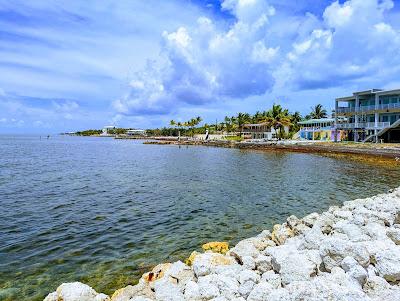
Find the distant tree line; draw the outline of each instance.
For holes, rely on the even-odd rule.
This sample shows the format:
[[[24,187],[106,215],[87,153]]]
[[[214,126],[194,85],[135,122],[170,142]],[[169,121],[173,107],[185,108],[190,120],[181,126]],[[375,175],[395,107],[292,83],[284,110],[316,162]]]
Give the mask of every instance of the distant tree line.
[[[236,133],[240,136],[244,129],[245,124],[252,124],[263,123],[275,129],[278,134],[278,138],[289,138],[300,129],[298,122],[309,119],[317,119],[329,117],[327,112],[320,103],[311,108],[311,112],[304,117],[298,111],[291,113],[285,108],[278,104],[273,104],[271,109],[264,111],[257,111],[254,115],[247,113],[240,112],[235,116],[225,116],[221,122],[216,122],[213,124],[206,124],[200,125],[203,119],[199,116],[183,122],[171,120],[168,127],[157,128],[153,129],[146,129],[147,136],[192,136],[196,134],[205,134],[208,129],[210,134],[223,132]],[[77,132],[74,134],[83,136],[98,135],[102,133],[102,130],[87,130]],[[124,134],[131,128],[117,128],[108,130],[108,134]],[[289,132],[285,132],[285,128],[289,128]]]
[[[102,133],[102,130],[90,129],[89,130],[79,131],[75,132],[75,135],[82,136],[89,136],[98,135]]]

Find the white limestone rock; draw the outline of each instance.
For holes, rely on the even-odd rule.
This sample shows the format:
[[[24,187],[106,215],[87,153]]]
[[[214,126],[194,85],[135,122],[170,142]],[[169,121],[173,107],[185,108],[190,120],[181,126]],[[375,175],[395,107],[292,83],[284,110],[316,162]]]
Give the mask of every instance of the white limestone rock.
[[[239,284],[237,280],[230,277],[223,276],[219,275],[212,274],[208,275],[198,278],[198,283],[200,294],[202,298],[207,300],[221,296],[225,297],[229,300],[239,296]]]
[[[358,265],[358,263],[353,257],[347,256],[342,260],[341,265],[342,269],[346,272],[347,272],[352,268]]]
[[[373,240],[384,240],[387,238],[385,234],[386,234],[386,227],[383,225],[379,223],[374,222],[370,222],[366,224],[362,228],[363,233],[367,235]]]
[[[102,294],[97,293],[94,289],[87,285],[79,282],[74,282],[70,283],[64,283],[57,288],[56,292],[50,294],[43,300],[48,301],[55,301],[53,300],[60,301],[109,301],[110,299],[108,295]]]
[[[309,249],[319,249],[321,242],[327,237],[322,231],[321,227],[320,227],[316,225],[311,230],[306,233],[302,242],[302,248]]]
[[[160,279],[164,279],[177,286],[181,292],[185,287],[186,283],[194,278],[194,273],[192,269],[181,261],[178,261],[172,264],[171,264],[169,268],[164,272],[164,276]],[[156,280],[155,283],[156,283],[161,280]]]
[[[218,277],[215,275],[205,275],[207,276],[200,277],[198,280],[198,286],[201,298],[207,300],[214,298],[220,297],[220,293],[217,282]]]
[[[264,301],[268,300],[268,296],[274,289],[271,284],[265,282],[261,282],[254,286],[254,287],[249,295],[247,299],[249,301]]]
[[[367,272],[364,268],[359,265],[356,265],[356,266],[352,268],[348,271],[348,275],[356,280],[361,286],[364,285],[365,282],[368,276]]]
[[[272,271],[268,271],[262,274],[261,278],[261,282],[262,281],[269,283],[272,287],[276,289],[281,287],[282,285],[282,280],[279,274],[276,274],[274,271],[270,270]]]
[[[260,278],[260,275],[255,272],[251,270],[243,270],[239,275],[238,279],[240,284],[239,288],[239,292],[242,297],[247,298],[250,293],[255,285],[255,284],[259,282]]]
[[[321,242],[320,247],[320,255],[325,267],[329,272],[332,268],[340,266],[341,262],[346,256],[350,256],[354,258],[361,266],[366,267],[369,265],[369,254],[365,246],[361,243],[352,243],[349,241],[334,237],[330,237]]]
[[[111,298],[111,301],[131,301],[132,298],[137,297],[147,298],[151,300],[155,300],[155,295],[149,284],[142,278],[141,277],[138,284],[134,286],[129,285],[129,286],[119,289],[115,291]]]
[[[239,282],[235,279],[230,277],[220,276],[219,277],[217,284],[218,282],[218,287],[222,296],[226,297],[229,300],[240,296],[239,291]]]
[[[154,289],[156,298],[157,301],[184,301],[185,299],[183,293],[177,284],[171,282],[167,277],[164,277],[159,280],[155,281],[154,285]]]
[[[332,273],[326,273],[318,277],[314,277],[309,281],[296,281],[291,283],[284,288],[281,288],[269,294],[267,299],[263,300],[274,301],[290,300],[301,301],[319,301],[323,300],[338,301],[371,301],[359,286],[354,284],[350,277],[345,274],[344,271],[339,268],[334,268]]]
[[[396,228],[389,228],[386,233],[386,234],[396,245],[400,245],[400,229]]]
[[[375,255],[374,261],[376,262],[375,265],[378,275],[386,279],[387,281],[391,282],[400,281],[400,246],[395,246],[395,247],[382,251]]]
[[[207,253],[197,255],[193,262],[193,270],[196,276],[198,277],[207,275],[223,267],[237,264],[233,257],[220,254],[216,253],[207,252]]]
[[[355,242],[364,241],[368,240],[370,237],[364,233],[363,234],[362,228],[356,225],[351,223],[347,220],[341,220],[337,222],[337,223],[333,225],[333,229],[335,232],[342,233],[346,235],[348,240]]]
[[[266,272],[272,269],[272,260],[270,256],[260,255],[255,259],[255,261],[256,269],[262,273]]]
[[[250,281],[240,284],[238,292],[243,298],[247,298],[253,289],[256,284],[257,283],[251,282],[253,281]]]
[[[134,297],[128,300],[131,301],[153,301],[155,300],[151,299],[141,296],[137,296],[139,297]]]
[[[309,227],[313,227],[315,223],[319,217],[320,215],[317,213],[312,213],[306,216],[301,219],[303,223],[304,224]]]
[[[188,300],[198,301],[202,300],[202,299],[199,286],[197,282],[191,280],[187,282],[185,287],[184,294],[185,299]]]
[[[238,276],[239,283],[244,283],[250,281],[256,283],[258,283],[260,279],[260,275],[253,271],[249,270],[242,270],[244,271],[240,272],[239,277]]]
[[[58,301],[58,296],[57,292],[53,292],[49,294],[45,297],[44,301]]]
[[[390,300],[400,300],[400,286],[391,285],[384,279],[380,277],[376,276],[370,276],[366,282],[363,288],[365,292],[373,301]]]
[[[256,268],[256,263],[254,258],[250,256],[243,256],[242,259],[242,264],[245,269],[251,270],[255,270]]]
[[[271,256],[272,260],[272,264],[275,272],[279,273],[281,277],[283,285],[286,285],[294,281],[303,281],[308,279],[316,275],[317,271],[317,265],[307,257],[306,253],[299,251],[292,247],[285,245],[274,247],[275,248],[269,248],[266,253],[267,255]]]
[[[243,258],[245,257],[249,257],[256,258],[259,254],[260,256],[260,251],[256,248],[251,240],[243,240],[238,243],[235,247],[229,250],[228,255],[230,255],[237,259],[239,263],[243,264]]]

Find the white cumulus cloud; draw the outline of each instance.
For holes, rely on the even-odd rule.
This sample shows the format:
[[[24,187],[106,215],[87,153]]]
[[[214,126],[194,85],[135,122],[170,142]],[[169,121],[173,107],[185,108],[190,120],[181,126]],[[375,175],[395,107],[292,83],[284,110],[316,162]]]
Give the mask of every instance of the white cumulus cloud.
[[[264,0],[226,0],[221,3],[222,10],[231,13],[235,19],[227,26],[205,17],[200,17],[195,24],[178,27],[174,32],[163,32],[161,52],[158,60],[148,63],[144,70],[135,74],[130,81],[130,91],[112,104],[119,114],[130,115],[160,115],[169,114],[195,106],[205,106],[209,104],[222,103],[230,99],[246,99],[250,97],[263,95],[272,91],[276,93],[343,86],[361,86],[365,88],[384,86],[400,75],[400,32],[387,16],[394,4],[389,0],[351,0],[344,2],[337,1],[327,6],[319,16],[308,13],[301,16],[282,13]]]

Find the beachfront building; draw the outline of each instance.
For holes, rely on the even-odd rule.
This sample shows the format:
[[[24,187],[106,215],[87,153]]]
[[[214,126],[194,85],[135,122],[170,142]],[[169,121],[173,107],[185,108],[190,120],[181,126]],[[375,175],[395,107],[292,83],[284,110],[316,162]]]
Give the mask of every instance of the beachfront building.
[[[105,126],[103,127],[101,135],[103,136],[107,136],[110,135],[110,131],[115,129],[117,127],[110,125],[109,126]]]
[[[354,92],[352,96],[342,97],[336,99],[335,104],[335,129],[345,131],[349,140],[357,142],[368,142],[372,141],[379,142],[400,142],[400,89],[392,90],[371,89],[364,91]]]
[[[300,127],[298,134],[298,138],[304,140],[317,140],[330,141],[328,140],[334,141],[335,137],[335,132],[334,134],[335,129],[334,127],[335,123],[335,119],[331,118],[323,118],[319,119],[311,119],[299,122],[297,123]],[[340,141],[340,135],[339,133],[338,138]]]
[[[138,129],[130,129],[126,131],[126,134],[129,136],[146,136],[146,130]]]
[[[278,138],[278,134],[279,130],[276,130],[273,128],[267,123],[259,123],[257,124],[244,124],[242,134],[243,138],[248,139],[257,139],[272,140]],[[289,133],[289,129],[286,125],[284,128],[285,133]]]

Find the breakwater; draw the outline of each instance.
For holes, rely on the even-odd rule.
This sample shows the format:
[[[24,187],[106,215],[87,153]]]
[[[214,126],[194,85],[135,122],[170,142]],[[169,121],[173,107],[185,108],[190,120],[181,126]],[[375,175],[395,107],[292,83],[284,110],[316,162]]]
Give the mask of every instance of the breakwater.
[[[44,301],[108,301],[199,300],[238,301],[289,300],[400,300],[400,187],[387,193],[368,198],[344,202],[343,206],[332,206],[322,214],[312,213],[302,218],[292,215],[282,224],[277,224],[270,230],[265,230],[256,236],[241,241],[230,250],[226,244],[217,242],[205,245],[203,253],[193,252],[184,264],[180,261],[158,265],[142,276],[137,285],[119,289],[111,296],[100,294],[90,287],[78,282],[62,284],[57,290],[46,297]]]

